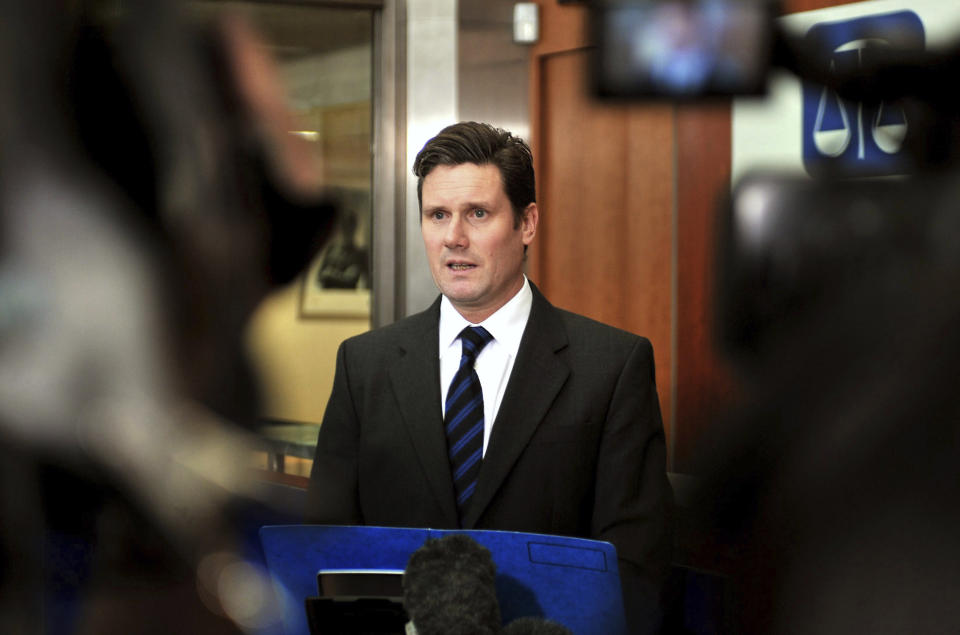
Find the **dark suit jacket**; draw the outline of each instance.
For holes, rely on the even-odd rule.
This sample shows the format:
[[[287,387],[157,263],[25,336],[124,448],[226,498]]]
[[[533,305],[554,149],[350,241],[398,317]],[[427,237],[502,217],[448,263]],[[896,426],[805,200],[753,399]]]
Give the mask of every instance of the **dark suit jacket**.
[[[655,385],[652,347],[646,339],[553,307],[533,286],[532,309],[481,467],[477,486],[462,528],[510,530],[584,537],[611,541],[616,546],[625,590],[636,577],[647,587],[658,587],[668,566],[670,541],[667,527],[672,494],[665,473],[665,442]],[[449,528],[459,525],[442,421],[438,349],[439,298],[427,311],[345,341],[339,349],[333,390],[320,431],[308,498],[308,520],[317,523]]]

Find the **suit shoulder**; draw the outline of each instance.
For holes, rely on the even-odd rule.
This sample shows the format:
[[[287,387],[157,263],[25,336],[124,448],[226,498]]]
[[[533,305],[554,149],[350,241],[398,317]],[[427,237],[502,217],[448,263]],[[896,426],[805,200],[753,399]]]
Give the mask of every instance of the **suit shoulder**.
[[[619,348],[631,349],[635,347],[652,350],[652,345],[646,337],[600,322],[591,318],[562,309],[555,308],[564,324],[571,343],[577,342],[595,346],[602,343]]]
[[[341,347],[353,350],[382,350],[405,341],[412,336],[431,327],[431,321],[430,310],[398,320],[390,324],[347,338],[342,342]]]

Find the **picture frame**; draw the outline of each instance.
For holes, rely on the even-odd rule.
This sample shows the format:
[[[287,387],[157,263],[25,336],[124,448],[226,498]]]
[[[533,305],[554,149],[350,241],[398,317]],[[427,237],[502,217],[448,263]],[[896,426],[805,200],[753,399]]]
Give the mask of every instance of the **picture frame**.
[[[333,232],[312,260],[302,276],[299,313],[301,318],[370,318],[372,297],[371,286],[369,237],[370,201],[369,191],[349,188],[336,188],[335,195],[339,211]]]

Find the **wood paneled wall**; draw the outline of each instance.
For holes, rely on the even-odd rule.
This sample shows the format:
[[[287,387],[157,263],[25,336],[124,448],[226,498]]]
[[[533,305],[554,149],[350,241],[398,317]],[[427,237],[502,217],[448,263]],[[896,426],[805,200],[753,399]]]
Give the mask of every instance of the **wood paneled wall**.
[[[530,251],[529,274],[555,304],[648,337],[654,345],[658,388],[671,452],[669,470],[688,472],[699,441],[732,403],[736,392],[734,376],[714,347],[712,317],[716,211],[718,199],[729,191],[730,161],[730,104],[676,106],[668,104],[609,105],[591,100],[587,88],[589,42],[586,7],[547,0],[541,4],[541,40],[532,48],[530,73],[531,137],[536,163],[541,221],[539,235]],[[787,0],[787,13],[843,4],[848,0]]]
[[[659,161],[660,152],[671,147],[672,110],[664,106],[640,109],[599,105],[588,99],[582,85],[566,78],[584,76],[587,52],[581,49],[543,56],[540,68],[542,104],[537,143],[541,229],[531,258],[539,266],[533,278],[555,304],[650,338],[655,350],[659,388],[665,419],[671,411],[670,394],[671,215],[673,168],[671,161]]]

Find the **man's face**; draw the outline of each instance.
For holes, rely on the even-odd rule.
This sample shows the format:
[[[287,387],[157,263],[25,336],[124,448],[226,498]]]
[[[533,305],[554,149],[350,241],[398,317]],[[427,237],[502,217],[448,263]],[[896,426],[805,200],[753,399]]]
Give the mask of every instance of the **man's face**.
[[[438,287],[464,317],[475,324],[482,321],[506,303],[521,288],[525,245],[529,245],[535,234],[538,218],[537,206],[532,202],[526,209],[520,227],[515,227],[513,211],[502,184],[499,170],[495,165],[466,163],[454,166],[437,166],[424,179],[422,186],[422,209],[421,228],[431,272]]]

